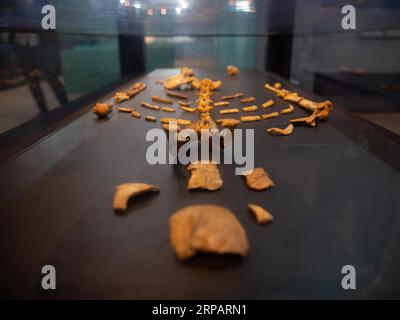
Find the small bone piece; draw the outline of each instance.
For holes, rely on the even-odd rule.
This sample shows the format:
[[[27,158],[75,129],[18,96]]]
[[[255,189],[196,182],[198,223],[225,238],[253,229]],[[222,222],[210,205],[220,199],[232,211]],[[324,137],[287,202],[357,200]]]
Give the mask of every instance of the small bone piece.
[[[146,121],[155,122],[157,121],[157,118],[153,116],[146,116],[145,119]]]
[[[139,112],[135,110],[134,110],[131,112],[131,116],[136,118],[140,118],[141,116],[140,112]]]
[[[242,108],[243,111],[246,112],[256,111],[258,108],[258,107],[254,105],[252,106],[247,106]]]
[[[175,109],[168,107],[162,107],[161,110],[167,112],[175,112]]]
[[[278,112],[271,112],[273,113],[262,114],[261,117],[262,119],[266,119],[276,117],[280,115],[280,113]]]
[[[189,102],[191,101],[187,102],[179,100],[176,101],[176,102],[181,105],[184,106],[189,106],[194,102]]]
[[[227,100],[234,99],[237,97],[234,95],[229,95],[225,96],[222,96],[221,99],[223,100]]]
[[[153,95],[151,98],[152,98],[152,101],[157,102],[169,104],[173,104],[173,101],[171,100],[156,96]]]
[[[278,89],[282,89],[282,84],[278,82],[275,82],[274,84],[274,88]]]
[[[204,252],[222,254],[236,254],[242,256],[246,256],[249,249],[249,244],[245,230],[239,221],[231,211],[224,207],[208,204],[203,205],[193,205],[185,207],[179,210],[172,215],[169,220],[170,232],[170,241],[176,255],[179,260],[184,260],[193,256],[198,252]]]
[[[225,114],[238,113],[239,111],[239,109],[235,108],[231,108],[233,109],[228,109],[220,110],[219,113],[221,114]]]
[[[161,108],[161,107],[156,105],[152,105],[146,102],[140,102],[140,104],[144,107],[154,110],[160,110]]]
[[[243,116],[239,119],[243,122],[251,122],[261,120],[261,116],[257,115],[255,116]]]
[[[289,135],[293,133],[293,128],[294,130],[293,124],[289,124],[285,129],[275,128],[269,128],[267,129],[268,133],[278,135]]]
[[[117,110],[121,112],[127,113],[131,113],[133,110],[132,108],[118,107],[117,106]]]
[[[273,217],[267,210],[260,206],[255,204],[248,204],[248,208],[250,211],[255,217],[258,224],[265,224],[273,221]]]
[[[244,96],[244,94],[240,92],[235,94],[235,98],[240,98]]]
[[[269,107],[273,105],[274,103],[275,102],[271,99],[267,101],[261,105],[264,109]]]
[[[253,97],[250,97],[246,98],[240,99],[240,102],[243,103],[254,102],[255,100],[255,98]]]
[[[166,90],[166,94],[169,96],[178,98],[183,99],[188,99],[188,96],[185,95],[180,93],[176,93],[168,90]]]
[[[240,120],[231,118],[226,118],[224,119],[217,119],[216,121],[223,127],[233,129],[237,127],[240,124]]]
[[[291,105],[290,105],[286,108],[281,110],[280,113],[283,114],[288,114],[293,112],[294,111],[294,107]]]
[[[251,173],[247,172],[244,172],[243,174],[246,180],[247,186],[252,189],[257,190],[262,190],[267,189],[274,186],[273,182],[270,178],[267,172],[261,167],[257,168],[255,168]]]
[[[130,97],[124,92],[116,92],[114,96],[114,99],[116,103],[120,103],[121,102],[129,99]]]
[[[188,170],[191,172],[191,176],[188,182],[188,186],[187,186],[189,190],[198,189],[203,189],[213,191],[220,189],[222,187],[223,183],[222,179],[221,179],[217,165],[212,163],[193,163],[188,166]]]
[[[232,65],[228,65],[226,69],[228,74],[231,76],[234,76],[238,74],[239,72],[239,68],[235,66]]]
[[[110,103],[96,103],[96,105],[92,108],[92,112],[98,116],[98,118],[106,118],[108,115],[112,110],[112,104]]]
[[[160,122],[165,124],[171,122],[175,122],[180,125],[184,125],[186,126],[191,124],[192,122],[190,120],[175,118],[162,118],[161,117]]]
[[[194,113],[196,110],[195,108],[188,107],[184,106],[180,106],[180,110],[181,109],[188,112]]]
[[[214,107],[217,107],[226,106],[230,104],[228,101],[224,101],[222,102],[218,102],[214,103]]]
[[[129,98],[132,98],[138,94],[146,88],[146,85],[144,83],[138,82],[139,83],[135,83],[132,88],[126,91],[126,95],[127,94]]]
[[[126,211],[128,203],[129,198],[145,193],[152,191],[159,191],[158,187],[152,185],[141,183],[123,183],[125,184],[117,185],[116,189],[113,202],[113,206],[116,211],[122,212]]]
[[[316,120],[315,122],[316,116],[313,114],[309,115],[311,116],[299,118],[293,119],[290,120],[291,123],[296,124],[307,124],[313,127],[317,126],[316,125]]]

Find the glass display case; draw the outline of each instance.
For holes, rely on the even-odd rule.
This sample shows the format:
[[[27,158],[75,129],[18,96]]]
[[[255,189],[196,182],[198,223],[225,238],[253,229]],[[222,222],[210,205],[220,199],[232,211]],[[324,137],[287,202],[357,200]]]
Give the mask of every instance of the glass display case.
[[[334,1],[330,0],[67,0],[3,0],[0,5],[0,187],[2,192],[0,222],[0,253],[9,262],[0,266],[0,296],[5,298],[194,299],[338,299],[400,298],[400,278],[395,271],[400,265],[400,256],[396,244],[400,237],[400,2],[393,0]],[[186,187],[191,171],[179,163],[155,164],[148,160],[148,132],[154,128],[172,130],[162,121],[173,113],[174,119],[186,120],[194,129],[201,119],[214,128],[225,127],[222,108],[230,109],[225,119],[240,121],[232,129],[254,130],[254,167],[265,167],[275,186],[266,192],[254,192],[229,164],[219,164],[222,190],[192,192]],[[198,204],[219,205],[232,210],[247,234],[249,253],[246,257],[201,253],[183,263],[175,257],[170,227],[172,214],[185,206]],[[115,187],[128,182],[138,182],[158,186],[159,194],[129,202],[129,213],[114,213],[112,204]],[[272,224],[260,227],[248,212],[247,205],[254,203],[267,207],[275,218]],[[57,270],[57,291],[41,290],[41,267],[52,264]],[[357,288],[343,288],[346,265],[357,272]],[[108,109],[103,120],[95,109],[96,103]],[[167,80],[184,77],[178,85],[167,88]],[[270,128],[291,131],[280,136],[272,135]],[[238,75],[228,75],[227,65],[238,67]],[[116,92],[127,94],[126,101],[118,102]],[[204,97],[210,110],[202,111]],[[217,102],[226,102],[230,107],[218,106]],[[241,97],[225,98],[241,92]],[[154,96],[171,101],[154,100]],[[329,108],[320,107],[327,101]]]

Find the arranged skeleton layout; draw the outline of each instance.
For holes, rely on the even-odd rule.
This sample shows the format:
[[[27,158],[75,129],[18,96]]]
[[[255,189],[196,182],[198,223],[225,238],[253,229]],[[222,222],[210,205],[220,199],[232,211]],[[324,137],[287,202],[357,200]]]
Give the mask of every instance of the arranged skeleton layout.
[[[283,136],[294,134],[294,125],[304,125],[315,127],[319,121],[326,120],[332,107],[331,101],[315,102],[307,99],[294,92],[284,89],[280,83],[271,84],[265,84],[264,88],[285,101],[292,103],[278,112],[268,112],[264,110],[275,104],[271,98],[259,106],[253,103],[257,100],[253,97],[247,97],[241,92],[221,97],[221,101],[214,102],[212,98],[214,91],[220,89],[222,81],[213,81],[206,78],[199,80],[192,69],[184,67],[179,74],[168,78],[162,81],[165,91],[166,97],[151,96],[152,102],[140,101],[139,106],[155,111],[173,113],[177,111],[172,107],[175,97],[181,111],[198,114],[198,119],[193,121],[175,117],[161,117],[159,121],[166,132],[174,132],[178,147],[186,142],[187,138],[181,137],[179,133],[185,128],[193,129],[200,137],[201,131],[222,128],[234,129],[242,122],[261,121],[289,114],[295,111],[295,105],[310,112],[306,117],[290,119],[286,127],[282,128],[273,127],[267,128],[266,133]],[[190,258],[198,252],[208,252],[222,254],[230,253],[244,256],[248,253],[249,245],[245,230],[232,212],[225,208],[213,205],[192,205],[181,209],[172,215],[170,219],[170,238],[172,246],[178,259],[183,260]],[[210,162],[190,163],[187,168],[191,175],[188,181],[187,187],[190,191],[196,189],[208,191],[216,191],[222,188],[223,182],[217,164]],[[119,212],[127,211],[128,198],[151,191],[159,191],[158,187],[144,183],[130,182],[117,186],[114,198],[114,209]],[[274,187],[274,183],[264,168],[256,168],[251,172],[245,173],[244,177],[248,188],[257,192],[262,192]],[[247,205],[249,210],[254,216],[257,223],[264,224],[272,222],[273,216],[266,209],[259,205],[251,203]],[[114,98],[116,104],[133,98],[146,88],[145,83],[137,82],[131,89],[124,92],[116,92]],[[239,119],[224,117],[214,119],[211,112],[214,108],[218,108],[218,115],[233,115],[240,112],[238,107],[230,107],[232,100],[242,104],[241,110],[246,113],[260,112],[262,113],[243,116]],[[92,110],[99,118],[107,118],[113,107],[111,103],[97,103]],[[134,118],[141,118],[141,112],[135,108],[117,107],[118,112],[129,113]],[[190,102],[189,97],[181,91],[195,88],[197,97],[196,103]],[[227,73],[231,76],[238,76],[240,70],[234,66],[227,66]],[[143,120],[157,123],[158,119],[154,116],[146,115]],[[159,103],[168,106],[161,106],[152,103]]]

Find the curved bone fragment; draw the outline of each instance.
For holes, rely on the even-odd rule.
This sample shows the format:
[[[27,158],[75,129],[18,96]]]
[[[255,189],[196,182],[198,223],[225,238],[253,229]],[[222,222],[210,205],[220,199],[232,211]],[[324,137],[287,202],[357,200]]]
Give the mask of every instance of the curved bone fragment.
[[[255,190],[262,190],[267,189],[274,186],[273,182],[270,178],[267,172],[261,167],[257,168],[256,168],[251,172],[244,172],[243,175],[245,177],[246,181],[248,187]]]
[[[289,135],[293,133],[293,128],[294,130],[293,124],[289,124],[285,129],[275,128],[275,127],[267,129],[268,133],[272,134],[281,135]]]
[[[288,106],[288,107],[281,110],[280,113],[283,114],[288,114],[293,112],[294,111],[294,107],[291,105]]]
[[[170,231],[170,241],[176,255],[179,260],[184,260],[194,256],[198,251],[202,252],[222,254],[236,254],[242,256],[246,256],[249,249],[249,244],[245,230],[240,222],[230,210],[221,206],[207,204],[203,205],[193,205],[182,208],[176,212],[171,216],[169,221]]]
[[[183,94],[177,93],[172,91],[166,90],[166,94],[169,96],[178,98],[182,99],[186,99],[184,100],[188,99],[188,96]]]
[[[124,113],[130,113],[134,110],[131,108],[121,107],[117,107],[117,110]]]
[[[151,96],[152,101],[157,102],[169,104],[173,104],[173,101],[169,99],[166,99],[158,96],[152,95],[154,96]]]
[[[143,183],[125,183],[117,186],[114,196],[113,204],[114,210],[121,212],[126,211],[128,203],[129,198],[142,194],[152,191],[159,191],[159,187]]]
[[[248,208],[250,211],[254,216],[255,217],[258,224],[265,224],[273,221],[273,216],[264,208],[258,205],[254,204],[248,204]]]
[[[203,163],[194,163],[189,165],[188,169],[191,173],[191,177],[189,178],[187,187],[189,190],[198,189],[213,191],[217,190],[221,188],[223,184],[217,165],[212,163]]]

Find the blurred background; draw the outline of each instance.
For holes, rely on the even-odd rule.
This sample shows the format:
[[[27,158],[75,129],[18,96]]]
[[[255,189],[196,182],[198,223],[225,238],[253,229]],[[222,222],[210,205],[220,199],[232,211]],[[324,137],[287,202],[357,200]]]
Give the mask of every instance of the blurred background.
[[[43,117],[55,109],[68,108],[73,103],[78,104],[81,99],[117,81],[163,67],[224,68],[230,63],[242,69],[256,69],[274,72],[288,79],[298,86],[325,97],[400,135],[400,0],[364,0],[354,1],[320,0],[266,0],[120,0],[1,0],[0,8],[0,134],[31,120]],[[350,3],[356,7],[356,30],[342,30],[341,7]],[[42,6],[50,4],[56,8],[56,30],[42,30]]]

